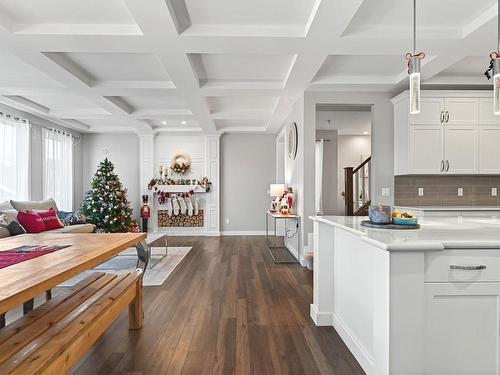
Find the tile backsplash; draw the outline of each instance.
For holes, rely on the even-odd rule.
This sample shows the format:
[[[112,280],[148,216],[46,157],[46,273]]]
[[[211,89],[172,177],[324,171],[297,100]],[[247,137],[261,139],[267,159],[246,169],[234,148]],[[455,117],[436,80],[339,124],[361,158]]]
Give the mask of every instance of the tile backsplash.
[[[500,175],[490,176],[458,176],[407,175],[403,176],[395,176],[394,187],[395,185],[395,204],[403,206],[500,206]],[[497,188],[498,192],[497,196],[491,196],[492,188]],[[463,196],[458,196],[458,188],[463,188]],[[423,196],[418,195],[418,188],[423,188]]]

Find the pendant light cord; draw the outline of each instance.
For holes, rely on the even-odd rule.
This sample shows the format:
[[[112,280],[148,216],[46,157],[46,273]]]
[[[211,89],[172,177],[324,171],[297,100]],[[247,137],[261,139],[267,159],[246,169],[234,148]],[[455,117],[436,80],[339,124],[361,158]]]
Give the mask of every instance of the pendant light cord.
[[[416,0],[413,0],[413,55],[417,54],[416,53]],[[500,45],[500,38],[499,40],[499,47]],[[499,5],[500,4],[500,0],[499,1]],[[500,23],[499,24],[500,26]]]

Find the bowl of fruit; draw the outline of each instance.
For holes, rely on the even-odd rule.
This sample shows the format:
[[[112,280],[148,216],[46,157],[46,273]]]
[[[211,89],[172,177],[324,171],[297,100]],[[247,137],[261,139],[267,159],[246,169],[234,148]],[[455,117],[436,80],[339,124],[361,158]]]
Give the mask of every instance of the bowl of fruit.
[[[418,220],[417,216],[410,212],[393,211],[392,214],[392,223],[398,225],[416,225],[418,224]]]

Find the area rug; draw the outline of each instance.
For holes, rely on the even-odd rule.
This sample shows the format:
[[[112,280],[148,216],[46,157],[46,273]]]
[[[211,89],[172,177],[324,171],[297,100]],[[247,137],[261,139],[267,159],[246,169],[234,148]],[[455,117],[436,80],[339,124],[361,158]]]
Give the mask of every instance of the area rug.
[[[167,255],[165,255],[165,247],[152,247],[150,261],[144,275],[143,286],[159,286],[163,284],[193,247],[167,247]],[[88,276],[93,272],[98,271],[102,272],[123,273],[129,272],[135,270],[137,265],[137,254],[135,248],[129,248],[114,257],[90,270],[85,271],[59,285],[65,287],[74,285]]]

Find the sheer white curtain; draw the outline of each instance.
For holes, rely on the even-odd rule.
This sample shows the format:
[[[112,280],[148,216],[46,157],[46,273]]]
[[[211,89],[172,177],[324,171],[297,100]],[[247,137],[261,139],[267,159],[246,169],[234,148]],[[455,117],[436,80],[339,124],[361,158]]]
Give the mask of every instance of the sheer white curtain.
[[[317,214],[323,214],[323,152],[324,140],[323,139],[316,141],[315,152],[315,206]]]
[[[45,199],[49,198],[53,198],[56,202],[59,209],[65,211],[72,211],[73,205],[73,135],[55,130],[42,128],[43,166],[43,194]]]
[[[29,190],[29,125],[27,121],[23,120],[15,120],[9,116],[5,115],[0,115],[0,201],[11,200],[9,199],[28,200]]]

